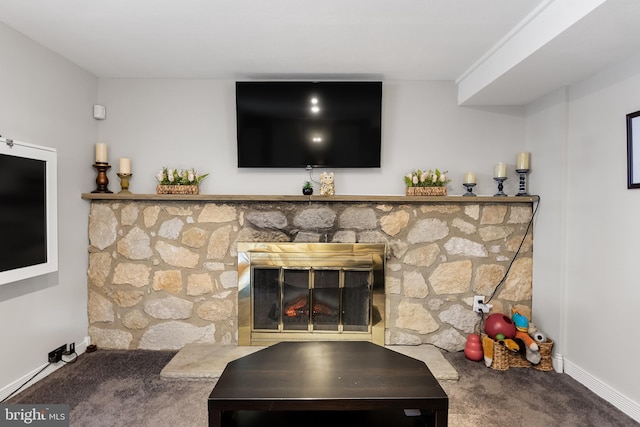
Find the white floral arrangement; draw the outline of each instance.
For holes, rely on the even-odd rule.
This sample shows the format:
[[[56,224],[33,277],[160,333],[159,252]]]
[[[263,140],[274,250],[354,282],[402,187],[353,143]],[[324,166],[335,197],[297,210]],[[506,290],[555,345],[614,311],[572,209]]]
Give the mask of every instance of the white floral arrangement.
[[[451,180],[447,176],[447,171],[440,171],[439,169],[424,171],[417,169],[405,175],[404,180],[407,187],[445,187]]]
[[[173,169],[165,167],[155,176],[160,185],[194,185],[198,186],[209,174],[199,174],[194,168],[188,169]]]

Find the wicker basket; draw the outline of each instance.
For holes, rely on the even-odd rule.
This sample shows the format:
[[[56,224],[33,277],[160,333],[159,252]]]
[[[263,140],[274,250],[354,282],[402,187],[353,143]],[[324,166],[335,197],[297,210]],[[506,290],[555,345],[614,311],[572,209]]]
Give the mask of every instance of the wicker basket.
[[[157,185],[156,190],[157,194],[170,194],[191,195],[195,195],[199,194],[199,187],[196,185]]]
[[[538,343],[540,348],[541,360],[539,364],[531,366],[535,369],[542,371],[553,371],[552,356],[552,349],[554,344],[552,340],[548,340],[547,342],[543,343]]]
[[[447,187],[406,187],[406,196],[447,196]]]
[[[540,363],[535,365],[530,362],[523,356],[510,350],[503,345],[497,342],[494,343],[493,350],[493,360],[490,368],[497,370],[507,370],[510,368],[517,368],[521,367],[526,368],[533,368],[542,371],[553,371],[551,354],[554,341],[550,340],[545,343],[539,343],[541,359]]]

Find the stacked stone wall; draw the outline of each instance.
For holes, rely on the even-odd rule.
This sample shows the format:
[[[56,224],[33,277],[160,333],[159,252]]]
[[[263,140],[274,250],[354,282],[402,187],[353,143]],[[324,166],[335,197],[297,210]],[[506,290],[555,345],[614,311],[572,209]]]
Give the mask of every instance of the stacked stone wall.
[[[532,285],[532,233],[524,237],[532,212],[531,203],[441,203],[411,204],[271,202],[265,203],[231,203],[176,201],[92,201],[89,222],[88,317],[91,341],[103,348],[128,349],[178,349],[188,343],[237,343],[237,242],[301,242],[386,243],[388,252],[385,272],[386,306],[386,344],[414,344],[431,343],[454,352],[463,348],[468,334],[477,329],[480,317],[472,309],[473,295],[491,296],[510,266],[509,272],[492,299],[493,311],[507,313],[512,306],[530,316]]]

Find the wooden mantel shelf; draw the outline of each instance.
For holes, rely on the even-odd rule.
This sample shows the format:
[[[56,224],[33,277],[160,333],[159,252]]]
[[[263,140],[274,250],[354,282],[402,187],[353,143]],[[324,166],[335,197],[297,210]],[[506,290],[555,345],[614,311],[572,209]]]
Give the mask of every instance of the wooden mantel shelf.
[[[469,197],[459,196],[415,196],[393,195],[340,195],[328,196],[314,195],[310,196],[298,195],[212,195],[208,194],[190,195],[143,194],[97,193],[82,193],[82,199],[89,200],[150,201],[182,201],[223,202],[356,202],[361,203],[365,202],[386,203],[533,203],[539,201],[539,196],[508,196],[504,197],[484,196]]]

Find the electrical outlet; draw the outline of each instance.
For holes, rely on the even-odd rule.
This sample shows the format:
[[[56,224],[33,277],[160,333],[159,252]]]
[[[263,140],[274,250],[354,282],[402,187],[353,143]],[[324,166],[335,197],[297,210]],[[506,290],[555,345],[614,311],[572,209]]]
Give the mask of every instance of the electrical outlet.
[[[484,303],[485,297],[476,295],[474,298],[473,307],[473,311],[477,313],[481,313],[483,311],[481,306],[485,304]]]
[[[484,302],[486,297],[482,296],[474,296],[474,298],[473,311],[477,313],[489,313],[489,312],[492,307],[492,305]]]
[[[64,351],[64,355],[73,355],[75,352],[75,344],[73,341],[69,346],[68,350],[66,350]]]
[[[489,313],[491,308],[492,308],[492,304],[485,303],[485,297],[483,296],[474,296],[474,298],[473,311],[479,313]]]
[[[68,344],[64,344],[48,353],[48,362],[51,363],[56,363],[62,360],[62,356],[65,352]]]

